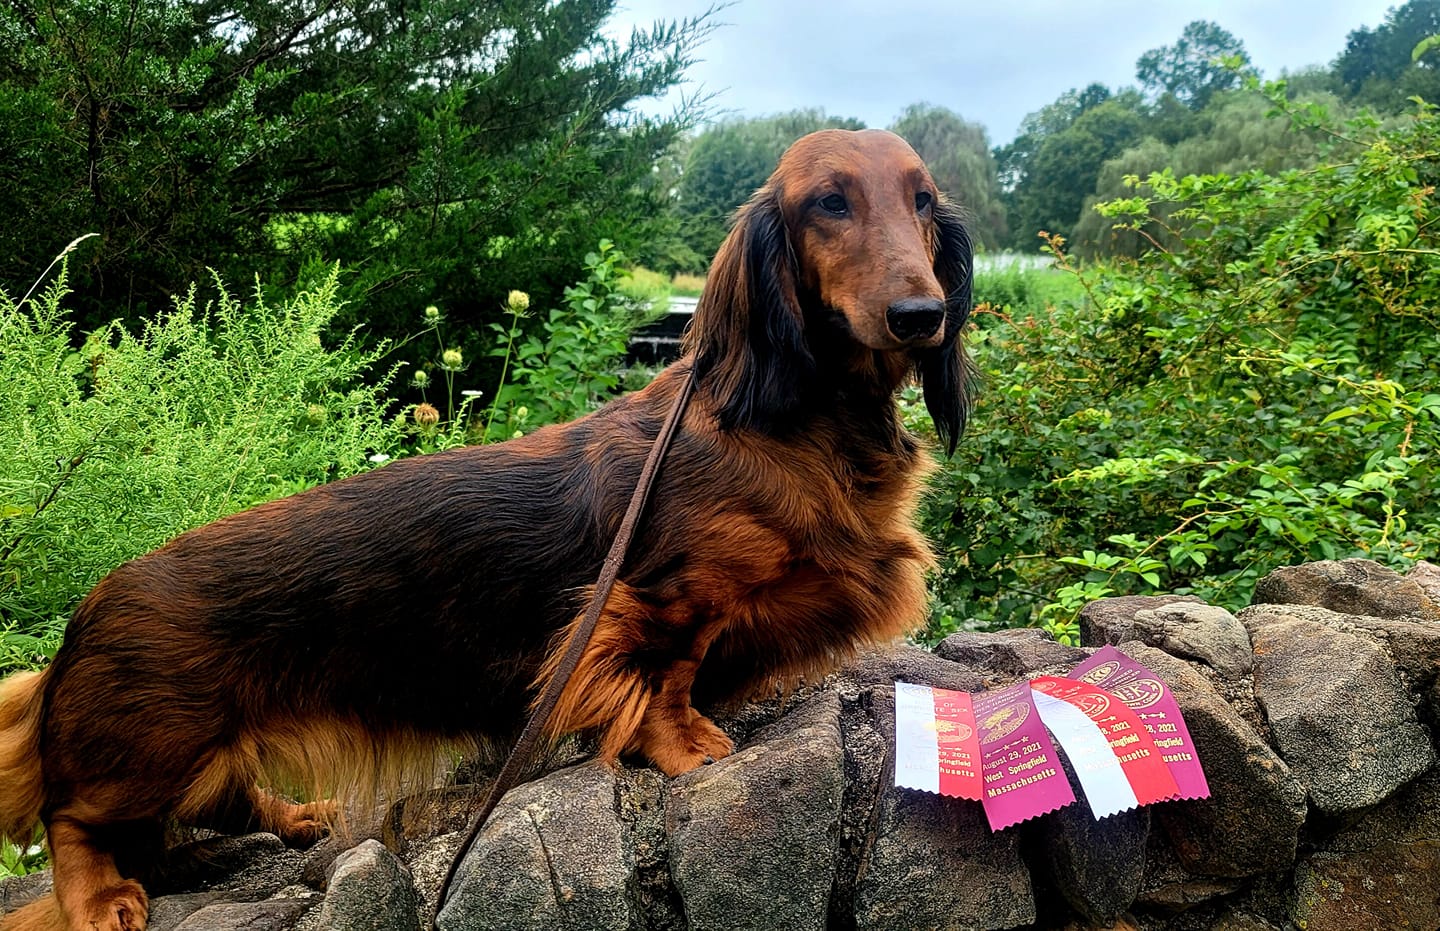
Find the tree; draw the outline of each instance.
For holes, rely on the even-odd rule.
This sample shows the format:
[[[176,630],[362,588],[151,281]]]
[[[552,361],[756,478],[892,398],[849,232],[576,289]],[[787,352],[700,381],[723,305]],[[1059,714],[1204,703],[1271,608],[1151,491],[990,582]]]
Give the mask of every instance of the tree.
[[[1147,113],[1137,92],[1127,91],[1083,111],[1064,129],[1043,136],[1023,165],[1023,173],[1010,193],[1012,242],[1019,248],[1032,251],[1037,245],[1036,234],[1042,230],[1068,237],[1079,218],[1085,199],[1093,190],[1102,165],[1134,144],[1145,135]]]
[[[906,139],[926,163],[938,187],[963,207],[972,219],[973,233],[986,248],[996,248],[1006,238],[1005,213],[1000,190],[996,163],[983,126],[968,122],[950,110],[926,104],[912,104],[889,129]]]
[[[1239,87],[1240,76],[1218,60],[1238,58],[1246,66],[1250,62],[1242,42],[1229,32],[1213,22],[1198,20],[1188,24],[1175,44],[1150,50],[1140,57],[1136,66],[1137,81],[1156,98],[1168,92],[1195,111],[1203,108],[1215,92]]]
[[[1034,163],[1046,140],[1066,130],[1084,113],[1108,101],[1112,95],[1110,89],[1096,82],[1083,89],[1071,89],[1040,110],[1028,115],[1022,122],[1016,137],[1012,142],[995,150],[999,180],[1007,213],[1008,247],[1025,251],[1033,251],[1037,244],[1035,234],[1042,227],[1034,210],[1035,202],[1027,193],[1033,184],[1043,183],[1034,174]]]
[[[1440,33],[1440,0],[1412,0],[1389,10],[1383,23],[1374,29],[1363,27],[1348,34],[1345,51],[1335,60],[1333,70],[1353,98],[1391,113],[1408,107],[1407,97],[1421,96],[1433,103],[1440,99],[1440,63],[1433,52],[1415,59],[1413,52],[1426,38]]]
[[[524,287],[541,299],[558,294],[602,235],[624,247],[644,240],[655,199],[639,182],[686,121],[636,116],[634,102],[674,85],[708,27],[703,18],[636,31],[625,43],[609,40],[600,32],[615,0],[516,0],[500,4],[457,0],[164,0],[65,0],[41,7],[17,1],[0,12],[0,208],[32,222],[0,230],[0,280],[25,287],[65,241],[82,232],[99,231],[98,249],[79,253],[71,269],[83,324],[155,310],[212,265],[242,280],[258,268],[270,280],[296,277],[301,262],[345,264],[350,315],[392,332],[407,332],[419,308],[438,302],[459,322],[478,323],[497,310],[509,288]]]
[[[673,208],[681,223],[680,235],[686,244],[708,262],[724,239],[729,216],[768,178],[786,148],[799,137],[824,128],[863,129],[864,124],[854,119],[827,116],[822,110],[797,110],[770,117],[728,120],[713,125],[700,132],[691,143],[677,190]]]
[[[1082,90],[1072,89],[1060,95],[1057,100],[1038,111],[1027,115],[1020,126],[1015,139],[1008,145],[997,148],[995,153],[1002,189],[1010,191],[1023,182],[1028,173],[1028,165],[1044,139],[1069,127],[1082,113],[1108,100],[1112,95],[1110,89],[1098,83],[1093,83]]]
[[[1145,236],[1126,230],[1114,230],[1114,220],[1096,212],[1092,205],[1137,195],[1153,196],[1153,188],[1143,180],[1166,169],[1175,179],[1189,175],[1237,175],[1258,170],[1275,176],[1289,169],[1309,168],[1321,162],[1322,150],[1318,134],[1298,131],[1291,121],[1268,117],[1274,109],[1261,95],[1247,92],[1229,92],[1217,95],[1197,118],[1203,120],[1204,130],[1170,145],[1152,136],[1105,162],[1073,232],[1072,250],[1083,256],[1110,255],[1137,256],[1157,243],[1169,249],[1177,245],[1185,231],[1166,204],[1152,203],[1152,222],[1144,227]],[[1352,115],[1349,109],[1332,94],[1308,93],[1295,98],[1296,106],[1319,106],[1340,121]],[[1337,158],[1346,153],[1333,147],[1345,144],[1331,141],[1330,157]],[[1136,189],[1124,181],[1128,175],[1143,181]]]

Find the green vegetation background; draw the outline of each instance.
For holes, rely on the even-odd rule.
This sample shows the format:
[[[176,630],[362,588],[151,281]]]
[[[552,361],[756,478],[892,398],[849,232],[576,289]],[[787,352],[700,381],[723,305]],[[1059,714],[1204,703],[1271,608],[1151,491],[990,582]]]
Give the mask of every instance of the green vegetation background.
[[[760,182],[790,139],[822,125],[860,125],[812,111],[691,128],[703,105],[660,119],[637,116],[635,101],[675,84],[710,26],[707,16],[608,41],[599,32],[613,5],[599,0],[482,5],[415,0],[397,5],[71,3],[0,11],[0,137],[1,203],[33,221],[0,229],[0,670],[40,663],[55,649],[72,606],[107,570],[184,530],[261,501],[449,444],[496,441],[583,413],[649,376],[624,365],[628,332],[696,279],[727,215]],[[1137,62],[1137,89],[1068,91],[1028,120],[1014,143],[991,150],[982,130],[943,108],[914,105],[895,122],[969,210],[983,243],[972,346],[986,381],[973,429],[934,482],[925,527],[942,551],[928,639],[955,629],[1039,624],[1072,639],[1077,607],[1100,594],[1177,590],[1239,607],[1264,571],[1304,559],[1363,555],[1396,565],[1436,554],[1435,448],[1440,407],[1436,112],[1440,1],[1410,0],[1376,29],[1356,30],[1334,64],[1264,85],[1248,72],[1242,42],[1203,21]],[[43,231],[89,231],[54,269]],[[1012,264],[994,250],[1030,241],[1040,248]],[[929,430],[915,398],[906,398],[914,428]]]
[[[66,1],[40,11],[15,3],[0,12],[0,206],[23,220],[0,231],[0,672],[45,663],[78,599],[112,567],[219,516],[404,457],[468,442],[493,442],[589,411],[652,374],[625,364],[629,333],[674,294],[696,294],[729,212],[762,181],[785,146],[804,131],[860,123],[810,110],[695,129],[703,101],[660,119],[638,116],[635,102],[676,84],[711,25],[709,16],[606,41],[609,0],[315,4]],[[925,640],[956,630],[1038,625],[1073,641],[1078,607],[1108,593],[1187,592],[1236,609],[1270,568],[1311,559],[1363,556],[1399,567],[1440,554],[1436,464],[1440,424],[1440,115],[1440,0],[1409,0],[1375,29],[1356,29],[1333,64],[1263,84],[1248,70],[1242,42],[1204,21],[1137,61],[1137,88],[1070,90],[1028,119],[1014,142],[991,149],[983,129],[939,106],[913,105],[894,123],[971,213],[982,244],[970,345],[985,379],[973,426],[925,499],[924,527],[942,553]],[[39,852],[0,845],[0,875],[34,867]],[[914,430],[931,429],[913,390],[901,402]]]

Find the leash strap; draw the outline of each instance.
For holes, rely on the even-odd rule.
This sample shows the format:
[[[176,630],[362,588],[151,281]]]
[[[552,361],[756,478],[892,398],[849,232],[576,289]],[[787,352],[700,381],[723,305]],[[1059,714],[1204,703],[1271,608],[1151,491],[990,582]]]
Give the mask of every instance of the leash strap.
[[[693,391],[695,377],[693,367],[686,375],[679,392],[651,449],[611,547],[604,561],[586,612],[568,640],[559,665],[543,689],[516,743],[491,788],[479,814],[450,864],[440,889],[432,930],[439,931],[439,915],[447,901],[450,888],[460,865],[503,796],[519,782],[521,773],[531,764],[545,727],[588,644],[627,556],[634,532],[641,519],[657,474]]]

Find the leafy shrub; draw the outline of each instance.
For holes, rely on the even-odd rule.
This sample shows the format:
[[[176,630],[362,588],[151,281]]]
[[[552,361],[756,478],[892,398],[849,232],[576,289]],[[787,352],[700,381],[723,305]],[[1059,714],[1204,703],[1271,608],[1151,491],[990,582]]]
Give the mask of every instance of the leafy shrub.
[[[88,335],[77,351],[64,306],[65,276],[37,297],[16,302],[0,291],[0,488],[0,669],[36,663],[55,650],[67,616],[82,595],[115,565],[154,548],[175,534],[257,503],[366,469],[370,455],[397,446],[398,427],[384,416],[387,374],[374,374],[377,351],[359,352],[348,337],[326,347],[325,328],[338,310],[335,273],[318,287],[275,306],[258,297],[245,307],[216,282],[220,296],[202,309],[194,291],[134,333],[116,323]]]
[[[621,288],[631,274],[622,267],[626,257],[607,240],[601,240],[597,250],[585,256],[585,278],[565,290],[563,306],[551,310],[540,328],[543,334],[524,335],[520,321],[528,312],[529,302],[510,301],[510,325],[490,324],[497,339],[490,355],[502,360],[501,384],[476,430],[484,441],[503,440],[535,429],[542,425],[567,421],[597,408],[624,387],[638,387],[624,370],[629,333],[653,313],[649,302],[634,302]]]
[[[1320,106],[1291,106],[1278,82],[1263,89],[1275,108],[1302,127],[1343,138],[1352,157],[1303,171],[1174,177],[1168,171],[1150,175],[1139,195],[1100,207],[1120,226],[1136,228],[1172,215],[1184,223],[1177,247],[1086,269],[1072,263],[1057,236],[1049,248],[1084,291],[1070,298],[1016,299],[1009,309],[981,306],[972,345],[986,382],[971,434],[940,476],[925,517],[944,550],[931,637],[961,626],[988,627],[1039,623],[1073,639],[1075,610],[1089,598],[1117,593],[1189,592],[1234,609],[1246,604],[1257,579],[1276,566],[1317,558],[1364,556],[1398,566],[1435,551],[1426,531],[1440,522],[1435,463],[1440,444],[1440,250],[1440,120],[1428,104],[1391,129],[1363,117],[1338,126]]]
[[[43,846],[31,845],[24,846],[12,843],[7,839],[0,836],[0,879],[37,872],[48,866],[48,858]]]

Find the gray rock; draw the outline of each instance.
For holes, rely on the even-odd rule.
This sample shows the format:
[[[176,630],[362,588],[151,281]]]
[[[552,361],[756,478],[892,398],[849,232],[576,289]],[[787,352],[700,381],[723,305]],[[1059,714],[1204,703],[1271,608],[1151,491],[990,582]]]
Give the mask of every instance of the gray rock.
[[[646,768],[623,768],[617,774],[617,807],[622,823],[627,829],[633,854],[637,882],[634,901],[647,931],[678,931],[685,928],[683,905],[674,887],[669,867],[669,846],[666,828],[666,801],[668,794],[668,779],[657,770]]]
[[[148,885],[152,894],[199,890],[226,892],[229,900],[251,902],[266,898],[286,886],[299,882],[303,873],[307,855],[303,852],[289,848],[274,834],[254,833],[246,835],[212,837],[176,848],[167,855],[161,878]]]
[[[564,769],[509,791],[458,871],[448,902],[439,915],[441,931],[514,931],[562,929],[620,931],[631,926],[631,892],[634,881],[633,862],[615,809],[616,783],[614,773],[603,764],[595,763]]]
[[[1007,676],[1020,676],[1059,666],[1068,666],[1082,661],[1089,655],[1084,651],[1061,644],[1048,637],[1043,630],[1032,628],[1020,628],[989,633],[958,632],[947,637],[936,647],[935,653],[944,659]]]
[[[1269,623],[1296,620],[1312,622],[1340,632],[1361,637],[1385,649],[1397,668],[1409,694],[1423,698],[1426,722],[1433,730],[1440,725],[1440,625],[1422,621],[1394,620],[1358,615],[1348,615],[1313,606],[1264,604],[1249,606],[1238,615],[1249,628]]]
[[[1432,770],[1390,801],[1329,840],[1321,850],[1305,858],[1297,867],[1292,918],[1295,926],[1312,931],[1349,931],[1356,928],[1433,930],[1440,927],[1440,774]]]
[[[1225,915],[1216,920],[1207,931],[1282,931],[1279,927],[1261,917],[1244,913]]]
[[[1196,906],[1235,892],[1244,886],[1245,880],[1196,876],[1182,865],[1165,831],[1152,829],[1148,839],[1142,885],[1136,897],[1136,904],[1161,913],[1175,913],[1187,911]]]
[[[1044,863],[1051,883],[1072,908],[1089,921],[1099,925],[1109,925],[1127,911],[1140,891],[1146,864],[1146,849],[1150,826],[1150,812],[1143,808],[1097,820],[1082,800],[1039,820],[1035,830],[1041,839],[1039,858]],[[1076,788],[1076,798],[1083,799],[1082,790]]]
[[[234,904],[236,900],[221,892],[199,892],[151,897],[149,905],[149,913],[146,931],[172,931],[188,918],[205,907],[218,904]]]
[[[1407,578],[1419,585],[1426,596],[1436,603],[1440,603],[1440,566],[1422,559],[1416,563],[1407,574]]]
[[[303,899],[269,899],[260,902],[214,904],[202,908],[177,925],[175,931],[288,931],[312,905],[311,901]]]
[[[1130,635],[1135,616],[1140,611],[1153,610],[1177,603],[1204,604],[1201,600],[1193,596],[1167,596],[1123,596],[1098,599],[1087,604],[1080,612],[1079,619],[1082,645],[1086,647],[1099,647],[1107,645],[1116,645],[1136,638]]]
[[[855,709],[861,720],[846,726],[847,772],[856,772],[849,790],[853,809],[847,813],[851,845],[860,848],[847,858],[854,874],[840,876],[838,884],[853,914],[857,931],[871,931],[930,928],[1007,928],[1035,921],[1036,909],[1030,874],[1020,855],[1021,827],[992,833],[979,803],[894,787],[894,687],[889,681],[854,687]],[[946,671],[936,668],[929,675],[898,679],[948,687]],[[957,664],[939,661],[954,669],[965,669]]]
[[[894,681],[903,681],[961,691],[976,691],[985,688],[986,677],[960,664],[944,659],[929,651],[908,645],[901,645],[888,650],[867,651],[856,656],[841,671],[841,676],[860,686],[881,686],[892,689]]]
[[[21,876],[0,879],[0,915],[17,909],[51,892],[53,879],[51,870],[46,870]]]
[[[1320,561],[1274,570],[1257,584],[1251,604],[1293,604],[1319,606],[1342,613],[1394,619],[1413,619],[1440,622],[1440,605],[1429,596],[1418,582],[1370,560],[1348,559],[1339,561]]]
[[[405,857],[415,845],[431,839],[441,834],[464,830],[487,798],[490,786],[488,782],[484,784],[448,785],[411,794],[400,799],[390,806],[382,823],[379,838],[386,847]]]
[[[1250,638],[1243,624],[1226,609],[1216,606],[1183,602],[1176,603],[1136,612],[1130,634],[1123,638],[1138,640],[1174,656],[1203,662],[1226,678],[1236,678],[1250,675],[1253,659]]]
[[[815,696],[785,718],[758,733],[754,742],[727,758],[676,778],[670,788],[667,809],[671,873],[691,929],[810,929],[824,931],[834,874],[844,780],[837,695],[827,692]]]
[[[320,925],[331,931],[416,931],[419,925],[418,899],[408,871],[394,855],[376,840],[368,840],[341,855],[334,861],[320,917]]]
[[[1172,690],[1199,753],[1211,792],[1210,799],[1178,801],[1154,806],[1153,815],[1166,832],[1182,866],[1193,875],[1216,878],[1241,878],[1287,867],[1295,860],[1299,831],[1306,815],[1305,790],[1286,765],[1221,697],[1203,676],[1185,663],[1149,646],[1126,642],[1121,650],[1158,674]]]
[[[1256,652],[1255,695],[1268,720],[1276,748],[1298,778],[1307,785],[1312,801],[1323,811],[1334,813],[1376,805],[1433,764],[1436,755],[1386,651],[1367,639],[1336,631],[1316,622],[1298,619],[1280,620],[1259,612],[1247,615]]]
[[[907,931],[911,929],[1001,929],[1027,925],[1037,918],[1031,877],[1020,855],[1020,828],[992,833],[979,803],[890,786],[880,801],[876,830],[855,885],[855,926],[858,931]]]

